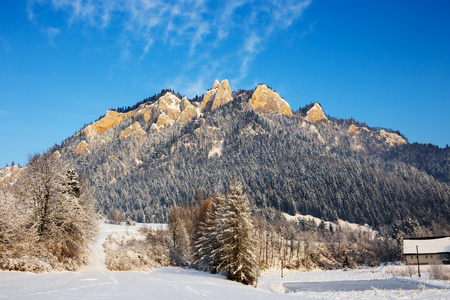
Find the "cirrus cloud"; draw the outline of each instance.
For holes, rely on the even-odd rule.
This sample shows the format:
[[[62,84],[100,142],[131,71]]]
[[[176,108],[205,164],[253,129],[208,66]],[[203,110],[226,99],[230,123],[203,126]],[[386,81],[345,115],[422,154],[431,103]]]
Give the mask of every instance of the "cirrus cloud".
[[[117,43],[120,48],[120,57],[112,65],[116,67],[129,62],[130,57],[135,57],[140,62],[148,58],[157,44],[175,48],[185,48],[185,61],[175,82],[181,82],[194,68],[214,61],[225,60],[229,60],[239,65],[236,83],[247,77],[252,62],[270,41],[272,37],[292,26],[311,4],[311,0],[268,0],[264,1],[246,0],[218,1],[196,0],[90,0],[28,0],[27,11],[29,20],[50,29],[48,33],[50,42],[53,43],[55,34],[62,35],[63,31],[55,31],[53,24],[41,24],[49,21],[40,19],[40,11],[44,8],[65,16],[67,27],[78,23],[90,30],[107,30],[113,27],[118,30]],[[220,67],[209,68],[196,79],[194,86],[204,89],[203,82],[210,82],[205,78],[218,75]]]

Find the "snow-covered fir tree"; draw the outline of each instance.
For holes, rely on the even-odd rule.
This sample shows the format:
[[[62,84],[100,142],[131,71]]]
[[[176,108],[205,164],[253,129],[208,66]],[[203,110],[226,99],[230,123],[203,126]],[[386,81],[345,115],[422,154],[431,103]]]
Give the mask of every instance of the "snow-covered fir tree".
[[[222,206],[225,200],[224,196],[220,193],[217,190],[212,197],[212,200],[208,199],[203,202],[200,209],[194,230],[193,241],[193,263],[196,268],[213,273],[217,273],[217,267],[221,261],[217,258],[213,256],[213,252],[221,245],[221,241],[218,238],[218,232],[216,229],[217,225],[216,212],[218,208]]]
[[[213,203],[210,198],[208,198],[201,202],[194,224],[192,236],[192,256],[191,258],[193,267],[199,270],[210,271],[210,262],[211,260],[210,255],[211,251],[210,247],[212,244],[210,240],[211,232],[213,228],[213,224],[214,220],[213,215]]]
[[[215,235],[219,244],[217,248],[213,249],[212,256],[214,261],[218,262],[217,266],[217,270],[232,280],[246,284],[252,284],[256,281],[257,275],[257,266],[254,243],[252,236],[253,228],[248,201],[242,190],[242,185],[235,178],[230,186],[223,202],[217,209],[215,215],[215,226],[213,235]]]

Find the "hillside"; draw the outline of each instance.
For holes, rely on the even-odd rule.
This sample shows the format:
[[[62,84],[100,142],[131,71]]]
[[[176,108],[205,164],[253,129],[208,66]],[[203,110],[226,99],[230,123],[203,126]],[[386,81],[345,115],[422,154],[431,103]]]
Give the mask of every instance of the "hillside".
[[[140,222],[165,222],[169,213],[169,208],[176,204],[193,203],[199,198],[211,195],[214,190],[223,190],[235,176],[244,184],[244,190],[256,210],[270,218],[278,217],[280,212],[309,215],[332,221],[340,218],[354,223],[369,224],[377,227],[410,217],[422,225],[431,226],[435,224],[450,225],[450,193],[449,148],[442,149],[431,145],[410,144],[397,132],[372,127],[350,120],[336,119],[326,115],[318,102],[292,112],[287,101],[263,84],[253,91],[232,92],[227,81],[215,82],[212,89],[204,95],[191,100],[166,90],[133,106],[108,111],[105,116],[82,129],[79,133],[50,150],[86,175],[94,188],[94,195],[98,202],[100,211],[106,214],[113,208],[122,209],[127,217]]]

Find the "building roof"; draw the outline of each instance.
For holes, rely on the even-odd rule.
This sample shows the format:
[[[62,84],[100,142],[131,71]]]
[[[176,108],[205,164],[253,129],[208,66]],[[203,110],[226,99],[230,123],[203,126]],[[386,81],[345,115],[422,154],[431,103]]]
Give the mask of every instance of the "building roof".
[[[442,237],[430,238],[419,238],[403,239],[403,254],[417,254],[416,246],[418,246],[418,254],[424,254],[441,253],[450,252],[450,237]]]

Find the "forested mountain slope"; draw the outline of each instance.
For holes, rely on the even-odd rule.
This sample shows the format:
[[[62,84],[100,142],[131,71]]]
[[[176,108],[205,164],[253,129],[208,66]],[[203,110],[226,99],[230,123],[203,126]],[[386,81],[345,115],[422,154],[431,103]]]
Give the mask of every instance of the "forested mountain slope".
[[[212,89],[203,96],[190,100],[166,91],[128,108],[109,111],[107,115],[85,128],[78,134],[51,149],[74,166],[90,180],[101,211],[106,214],[113,208],[122,209],[127,217],[137,221],[154,222],[166,221],[171,207],[176,204],[193,203],[198,197],[209,196],[213,190],[223,190],[235,176],[243,184],[244,190],[255,210],[274,218],[279,212],[309,214],[328,220],[342,219],[357,223],[367,223],[376,227],[409,217],[423,225],[450,224],[449,150],[430,145],[408,144],[402,136],[389,130],[371,128],[351,120],[340,120],[325,116],[320,105],[310,105],[293,113],[284,100],[265,86],[252,91],[231,92],[227,82],[215,82]]]

